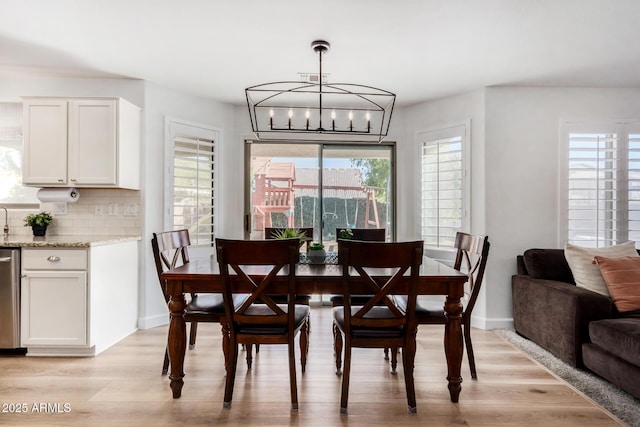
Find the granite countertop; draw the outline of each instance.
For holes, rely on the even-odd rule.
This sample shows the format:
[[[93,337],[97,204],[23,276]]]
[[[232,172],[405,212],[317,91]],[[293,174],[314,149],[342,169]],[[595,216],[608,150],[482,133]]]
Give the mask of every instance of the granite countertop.
[[[51,236],[37,237],[29,235],[9,235],[9,238],[0,238],[0,247],[50,247],[73,248],[86,248],[96,246],[121,243],[129,241],[134,241],[141,240],[141,236]]]

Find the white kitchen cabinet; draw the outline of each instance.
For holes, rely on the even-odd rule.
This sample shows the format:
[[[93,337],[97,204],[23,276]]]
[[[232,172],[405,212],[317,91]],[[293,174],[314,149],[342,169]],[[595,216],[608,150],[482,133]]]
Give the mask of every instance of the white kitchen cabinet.
[[[23,347],[47,345],[54,346],[84,346],[87,342],[87,287],[86,272],[64,271],[49,271],[43,272],[29,271],[23,279],[22,284],[22,303],[21,342]]]
[[[23,103],[24,160],[23,167],[23,184],[28,186],[49,187],[113,188],[140,189],[140,132],[141,112],[138,107],[121,98],[35,98],[25,97]]]
[[[28,356],[89,356],[96,355],[125,337],[137,329],[138,307],[138,241],[132,241],[81,248],[22,248],[21,316],[21,346],[26,347]]]
[[[85,346],[87,341],[87,250],[55,249],[24,249],[22,257],[21,308],[21,346],[45,345],[62,346]]]

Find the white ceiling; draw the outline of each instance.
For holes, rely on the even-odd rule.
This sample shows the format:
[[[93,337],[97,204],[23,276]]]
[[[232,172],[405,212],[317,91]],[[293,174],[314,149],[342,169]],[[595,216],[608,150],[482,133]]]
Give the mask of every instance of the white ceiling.
[[[404,105],[494,85],[640,87],[640,0],[167,0],[0,0],[0,76],[33,75],[92,76],[108,75],[152,81],[163,86],[230,103],[243,104],[245,87],[271,81],[296,80],[299,72],[318,72],[318,59],[309,46],[314,39],[325,39],[333,45],[323,60],[323,71],[330,74],[330,81],[374,86],[397,93],[397,104]]]

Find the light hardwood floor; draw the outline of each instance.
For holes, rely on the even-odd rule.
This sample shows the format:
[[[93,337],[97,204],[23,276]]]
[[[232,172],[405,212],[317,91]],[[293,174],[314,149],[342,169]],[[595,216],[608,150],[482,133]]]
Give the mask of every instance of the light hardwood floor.
[[[459,404],[451,404],[446,384],[446,369],[442,343],[443,326],[420,326],[415,372],[418,415],[407,414],[403,375],[399,365],[398,376],[390,375],[388,362],[383,359],[382,349],[355,349],[349,400],[349,415],[341,417],[339,411],[341,377],[335,376],[331,330],[331,311],[327,308],[313,308],[309,358],[306,373],[302,375],[298,364],[299,413],[290,413],[286,346],[263,346],[254,360],[252,371],[247,371],[246,364],[239,364],[232,408],[223,410],[224,372],[218,325],[200,324],[196,349],[187,352],[185,363],[185,383],[181,399],[172,399],[168,377],[160,375],[167,331],[167,327],[138,331],[95,358],[0,357],[0,409],[11,410],[11,404],[26,404],[26,413],[0,412],[0,425],[15,426],[196,426],[213,424],[274,426],[291,425],[318,426],[354,425],[381,426],[427,425],[432,426],[615,426],[623,424],[490,331],[474,330],[473,336],[479,380],[471,380],[465,353],[462,389]]]

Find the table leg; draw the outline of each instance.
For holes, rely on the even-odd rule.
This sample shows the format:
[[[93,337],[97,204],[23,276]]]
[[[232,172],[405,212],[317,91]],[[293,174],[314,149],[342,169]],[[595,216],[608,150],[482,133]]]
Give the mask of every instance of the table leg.
[[[463,355],[463,338],[461,326],[461,320],[462,306],[459,298],[449,296],[446,300],[444,307],[446,318],[444,344],[448,370],[448,386],[450,393],[451,401],[457,404],[461,388],[462,379],[461,374],[461,366]]]
[[[171,372],[169,376],[171,389],[173,393],[173,398],[179,398],[181,395],[181,391],[184,383],[183,379],[184,375],[184,361],[186,346],[186,324],[184,317],[186,304],[185,295],[181,293],[177,295],[172,295],[168,305],[170,312],[170,324],[168,338],[168,347],[171,366]]]

